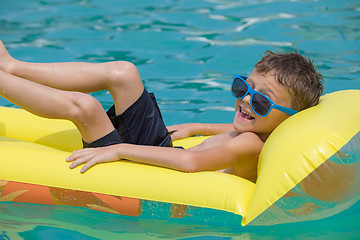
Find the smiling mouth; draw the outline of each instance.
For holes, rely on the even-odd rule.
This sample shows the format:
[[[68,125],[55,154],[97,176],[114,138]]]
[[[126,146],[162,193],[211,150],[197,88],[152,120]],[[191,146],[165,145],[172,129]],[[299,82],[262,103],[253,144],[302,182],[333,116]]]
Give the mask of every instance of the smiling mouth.
[[[239,113],[241,117],[248,120],[251,120],[256,119],[252,116],[251,115],[251,114],[245,110],[240,106],[239,109]]]

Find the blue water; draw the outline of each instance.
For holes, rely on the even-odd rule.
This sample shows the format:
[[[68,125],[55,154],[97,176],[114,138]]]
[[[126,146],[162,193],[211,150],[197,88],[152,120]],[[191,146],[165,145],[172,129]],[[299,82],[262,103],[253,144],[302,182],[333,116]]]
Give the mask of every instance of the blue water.
[[[233,99],[229,91],[233,73],[248,75],[265,50],[281,51],[296,50],[313,60],[326,80],[325,93],[346,89],[360,89],[359,73],[360,69],[360,4],[358,0],[346,1],[327,0],[311,1],[280,1],[258,0],[249,1],[221,0],[166,0],[162,1],[128,0],[43,0],[39,1],[17,0],[1,0],[0,5],[0,37],[14,57],[21,60],[35,62],[76,61],[99,62],[118,60],[128,60],[137,65],[146,87],[155,92],[167,125],[185,122],[231,122],[233,118]],[[0,239],[210,239],[360,239],[360,209],[358,205],[336,216],[318,221],[262,227],[215,226],[177,221],[158,221],[115,216],[77,208],[51,207],[23,204],[12,204],[0,203]],[[93,94],[107,108],[112,104],[110,95],[105,92]],[[0,99],[0,106],[14,106],[4,99]]]

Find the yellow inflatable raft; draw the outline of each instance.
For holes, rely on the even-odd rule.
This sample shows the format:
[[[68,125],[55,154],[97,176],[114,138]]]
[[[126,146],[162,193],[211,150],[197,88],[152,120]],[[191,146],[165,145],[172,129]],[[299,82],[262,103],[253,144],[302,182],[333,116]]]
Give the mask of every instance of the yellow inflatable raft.
[[[256,184],[236,176],[217,172],[185,173],[163,168],[128,162],[116,162],[97,165],[84,174],[79,173],[78,169],[70,170],[65,159],[73,150],[81,148],[81,138],[73,124],[67,121],[40,118],[19,109],[0,107],[0,201],[26,202],[30,203],[77,206],[112,213],[133,216],[146,215],[160,217],[194,218],[203,216],[205,211],[210,211],[207,216],[216,214],[216,218],[223,223],[229,221],[245,225],[249,223],[265,225],[317,219],[335,214],[348,208],[360,199],[360,90],[346,90],[325,95],[317,106],[292,116],[276,129],[265,144],[258,164],[258,179]],[[186,148],[199,143],[203,137],[183,139],[174,143]]]

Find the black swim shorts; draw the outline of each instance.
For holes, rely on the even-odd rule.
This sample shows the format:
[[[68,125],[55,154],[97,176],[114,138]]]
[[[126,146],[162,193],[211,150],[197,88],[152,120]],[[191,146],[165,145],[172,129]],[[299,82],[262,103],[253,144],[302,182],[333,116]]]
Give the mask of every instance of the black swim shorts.
[[[161,113],[153,93],[149,93],[145,88],[142,94],[137,101],[121,114],[116,116],[114,105],[106,112],[114,126],[115,130],[107,135],[89,144],[84,142],[83,141],[84,148],[89,147],[98,147],[107,146],[120,143],[127,143],[141,145],[161,146],[170,147],[172,146],[171,137],[163,121]]]

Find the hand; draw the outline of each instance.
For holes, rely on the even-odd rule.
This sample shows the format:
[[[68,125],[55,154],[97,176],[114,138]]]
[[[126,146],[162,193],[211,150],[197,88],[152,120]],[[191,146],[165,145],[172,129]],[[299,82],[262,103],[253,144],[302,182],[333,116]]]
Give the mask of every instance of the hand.
[[[68,166],[72,169],[80,165],[85,163],[85,165],[81,168],[80,172],[83,173],[93,166],[99,163],[111,162],[120,160],[120,158],[117,153],[117,148],[120,146],[116,145],[111,145],[111,146],[95,148],[88,148],[74,151],[72,155],[67,158],[66,161],[69,162],[74,161]]]
[[[193,124],[180,124],[178,125],[174,125],[167,127],[168,130],[171,135],[172,141],[179,140],[177,139],[182,139],[187,137],[192,136],[192,132]]]

